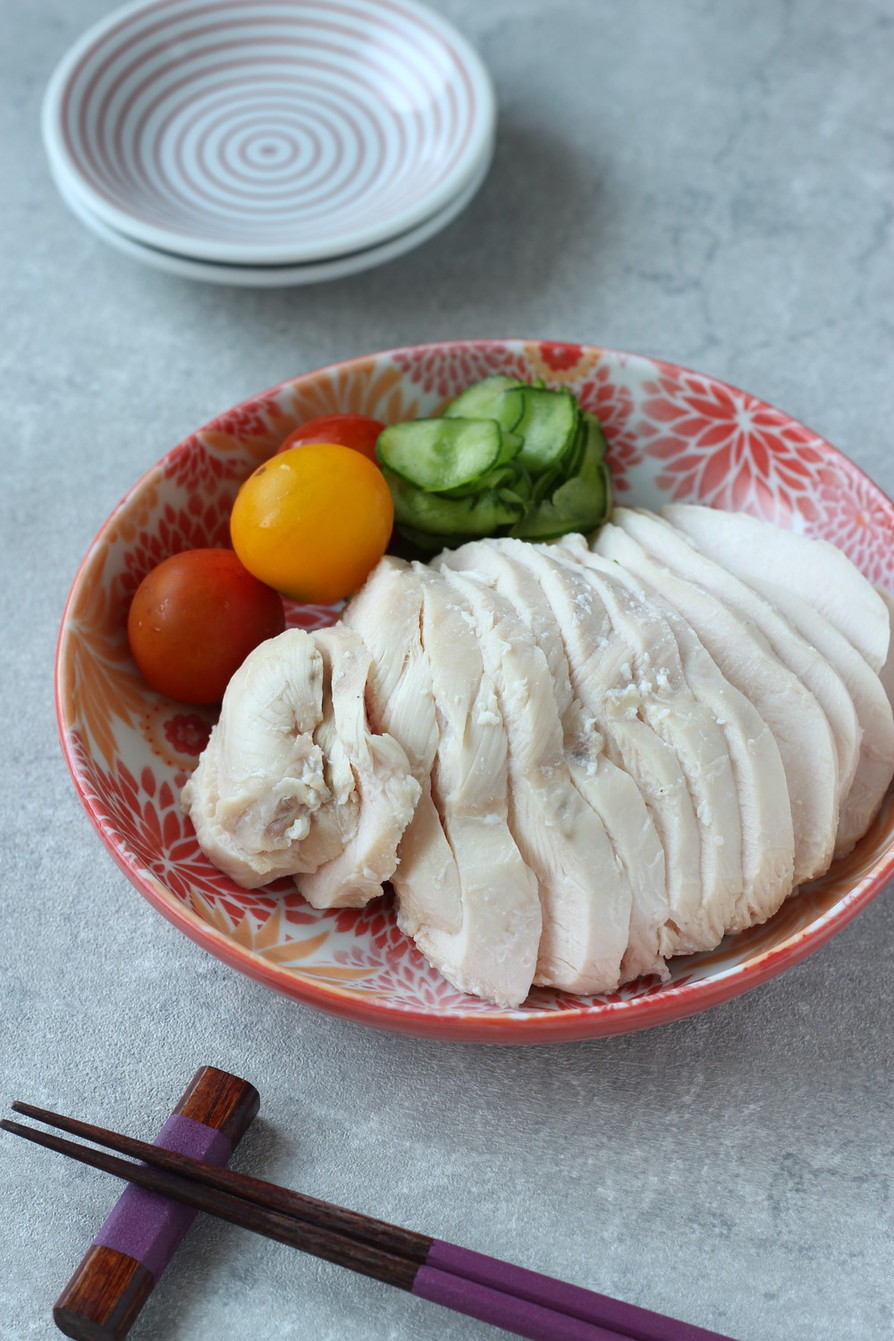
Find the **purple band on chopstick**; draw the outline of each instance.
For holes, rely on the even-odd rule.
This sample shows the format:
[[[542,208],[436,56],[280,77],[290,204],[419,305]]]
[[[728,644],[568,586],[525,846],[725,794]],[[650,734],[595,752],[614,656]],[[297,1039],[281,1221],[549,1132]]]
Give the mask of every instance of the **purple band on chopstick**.
[[[464,1278],[585,1321],[634,1341],[730,1341],[718,1334],[661,1315],[461,1247],[434,1240],[428,1254],[425,1264]]]
[[[92,1244],[114,1249],[140,1262],[157,1280],[175,1252],[197,1213],[194,1209],[137,1186],[128,1185],[94,1239]],[[232,1143],[220,1131],[180,1114],[174,1114],[165,1123],[154,1140],[154,1144],[190,1157],[222,1166],[226,1164],[232,1153]]]
[[[620,1341],[618,1334],[585,1320],[565,1314],[468,1279],[426,1265],[419,1268],[412,1289],[413,1294],[456,1311],[510,1331],[531,1341]]]

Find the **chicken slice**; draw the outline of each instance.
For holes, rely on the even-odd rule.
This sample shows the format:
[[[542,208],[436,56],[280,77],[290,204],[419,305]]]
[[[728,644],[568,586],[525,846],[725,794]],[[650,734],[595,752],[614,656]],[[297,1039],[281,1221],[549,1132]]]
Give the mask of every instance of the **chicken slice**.
[[[794,844],[791,811],[784,769],[776,740],[750,701],[726,679],[688,622],[654,591],[647,593],[633,575],[616,563],[609,565],[615,578],[660,612],[672,630],[679,649],[683,672],[694,695],[712,715],[725,734],[738,797],[741,835],[742,885],[740,897],[727,925],[727,931],[737,932],[771,917],[792,890]],[[605,561],[588,550],[582,536],[567,537],[554,549],[571,551],[577,562],[604,565]]]
[[[412,773],[405,751],[393,736],[371,732],[366,712],[366,688],[371,666],[371,654],[357,633],[342,625],[317,631],[314,637],[324,662],[324,681],[327,685],[332,714],[325,714],[316,738],[328,761],[333,802],[340,810],[355,798],[359,807],[351,834],[338,855],[311,873],[295,876],[298,890],[315,908],[358,907],[381,895],[383,883],[391,878],[398,864],[397,845],[411,820],[422,789]]]
[[[419,926],[415,942],[433,965],[457,988],[509,1008],[524,1001],[535,975],[542,923],[536,879],[524,861],[508,827],[508,743],[493,682],[485,672],[471,620],[442,577],[419,564],[412,565],[423,586],[422,643],[430,671],[440,741],[432,770],[432,794],[455,857],[461,885],[462,925],[455,934],[430,926]]]
[[[782,584],[824,615],[861,653],[877,674],[887,659],[891,625],[883,599],[851,561],[831,543],[795,534],[774,524],[743,513],[728,513],[702,506],[675,504],[661,509],[667,520],[691,537],[707,553],[714,553],[715,545],[724,565],[744,578],[756,577]]]
[[[818,611],[789,590],[775,583],[752,578],[750,584],[785,616],[799,631],[839,672],[854,702],[860,730],[860,748],[856,771],[841,809],[835,856],[845,855],[865,833],[877,813],[894,773],[894,716],[890,700],[881,678],[872,671],[863,657],[844,636]]]
[[[257,888],[284,874],[311,872],[338,855],[357,827],[360,800],[352,793],[335,802],[326,774],[326,759],[313,737],[323,718],[324,660],[311,634],[293,628],[255,648],[227,686],[219,719],[194,773],[183,789],[182,802],[194,825],[200,845],[211,861],[245,888]]]
[[[613,626],[631,651],[638,692],[643,698],[642,717],[677,755],[687,783],[699,827],[701,859],[702,915],[705,936],[717,945],[734,917],[734,909],[741,901],[743,882],[742,849],[739,799],[727,740],[714,716],[693,693],[683,670],[679,648],[671,627],[655,605],[637,595],[615,577],[612,565],[592,554],[589,563],[579,564],[568,547],[555,546],[550,552],[549,562],[569,562],[576,571],[583,571],[609,615]],[[580,544],[584,554],[588,553],[581,537]]]
[[[729,514],[730,525],[722,525],[713,509],[676,505],[662,509],[663,514],[703,551],[757,591],[791,623],[839,673],[855,704],[860,734],[859,753],[854,777],[842,802],[835,856],[846,854],[867,829],[878,810],[894,769],[894,729],[889,696],[865,657],[815,603],[786,584],[790,570],[783,569],[765,578],[759,574],[767,568],[759,556],[754,556],[735,539],[741,525],[738,514]],[[886,593],[878,592],[884,604]]]
[[[431,776],[439,739],[429,663],[423,652],[421,634],[423,591],[421,577],[400,559],[385,557],[346,608],[342,622],[360,635],[372,658],[367,685],[368,710],[376,728],[400,741],[421,791],[413,814],[398,847],[398,865],[390,880],[397,896],[397,917],[402,930],[412,938],[424,926],[457,933],[462,925],[461,886],[456,860],[431,794]]]
[[[777,658],[764,637],[697,584],[681,578],[646,553],[635,538],[619,526],[609,522],[598,534],[590,547],[605,558],[616,561],[633,573],[648,591],[656,591],[689,622],[727,679],[751,701],[776,738],[786,775],[795,841],[794,880],[798,884],[826,870],[831,861],[838,821],[836,752],[829,723],[814,697]]]
[[[695,877],[686,900],[671,898],[671,921],[678,934],[677,953],[713,948],[722,938],[742,890],[741,840],[738,799],[725,737],[710,714],[697,702],[683,676],[678,648],[670,629],[659,613],[614,579],[609,564],[602,573],[595,565],[584,567],[559,546],[549,549],[536,547],[527,558],[564,625],[576,616],[578,655],[588,654],[588,628],[604,626],[623,657],[620,686],[606,695],[606,707],[634,719],[650,731],[672,770],[675,788],[681,788],[677,803],[658,825],[664,841],[668,870],[673,869],[672,845],[680,839],[682,814],[687,824],[694,815],[697,852],[689,873]]]
[[[612,991],[619,986],[622,960],[627,948],[632,896],[631,886],[600,821],[572,782],[547,661],[508,601],[483,580],[444,567],[443,574],[473,618],[484,666],[496,688],[508,743],[509,791],[509,825],[524,859],[537,878],[543,925],[534,982],[583,995]]]
[[[622,966],[622,982],[647,974],[669,975],[659,946],[669,914],[664,852],[648,808],[634,779],[606,755],[603,740],[572,690],[568,660],[553,610],[532,572],[513,557],[515,542],[503,540],[472,541],[454,551],[446,551],[433,562],[440,570],[454,569],[494,588],[512,606],[518,619],[544,656],[563,736],[563,747],[570,780],[602,822],[632,891],[628,943]]]
[[[698,822],[685,776],[676,754],[641,716],[645,705],[634,678],[630,649],[613,625],[584,574],[569,565],[550,563],[547,548],[516,541],[501,541],[536,579],[552,609],[567,658],[572,688],[590,722],[590,731],[598,733],[607,754],[634,779],[650,812],[664,850],[670,914],[660,935],[661,954],[687,953],[705,947],[706,935],[701,909],[701,860]]]
[[[824,656],[798,633],[789,621],[754,589],[701,550],[697,544],[665,518],[643,510],[620,508],[614,518],[615,522],[635,537],[649,554],[681,577],[709,591],[745,622],[750,623],[763,634],[775,655],[791,670],[814,696],[827,718],[836,747],[839,810],[851,786],[859,758],[860,730],[854,703],[840,675]]]

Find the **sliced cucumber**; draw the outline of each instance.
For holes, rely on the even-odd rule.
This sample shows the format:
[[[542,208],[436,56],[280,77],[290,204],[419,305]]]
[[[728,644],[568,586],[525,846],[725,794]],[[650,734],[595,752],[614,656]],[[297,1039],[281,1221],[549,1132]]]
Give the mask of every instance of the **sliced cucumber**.
[[[532,502],[536,505],[551,495],[553,491],[561,481],[562,473],[559,465],[555,465],[536,477],[533,482],[532,495]]]
[[[501,445],[496,464],[501,464],[515,460],[519,455],[523,445],[523,438],[519,434],[500,426],[501,434]]]
[[[508,376],[494,375],[466,389],[448,405],[440,418],[408,421],[382,431],[376,450],[393,496],[398,533],[414,546],[431,551],[490,535],[509,534],[523,539],[546,541],[571,531],[592,531],[605,521],[611,509],[611,476],[606,460],[606,442],[597,416],[582,409],[569,390],[549,390],[541,378],[530,384]]]
[[[611,510],[611,490],[609,469],[601,456],[601,443],[594,437],[588,441],[579,472],[556,487],[552,495],[536,504],[527,515],[513,526],[510,534],[518,539],[545,540],[573,531],[590,532],[605,522]]]
[[[521,414],[512,429],[524,439],[518,459],[532,475],[536,476],[562,461],[575,439],[580,421],[581,411],[576,399],[567,391],[556,392],[532,386],[523,386],[505,391],[505,398],[511,409],[517,404],[521,406]]]
[[[477,480],[496,464],[504,448],[500,426],[492,419],[453,419],[431,418],[403,422],[387,427],[379,437],[376,448],[379,459],[393,475],[398,476],[424,492],[441,492]]]
[[[548,499],[536,510],[511,527],[508,533],[510,537],[533,542],[544,542],[581,529],[571,520],[557,515]]]
[[[608,448],[601,424],[597,417],[589,411],[582,411],[582,420],[586,427],[587,433],[587,444],[590,450],[596,453],[600,460],[605,458]]]
[[[446,497],[469,497],[485,491],[505,486],[512,487],[519,476],[519,471],[511,461],[503,464],[498,464],[488,471],[484,475],[454,489],[442,491]]]
[[[448,418],[485,418],[496,419],[504,428],[513,429],[521,413],[521,407],[509,405],[505,402],[504,394],[507,390],[524,386],[523,381],[504,375],[492,375],[466,389],[445,408],[443,415]]]
[[[498,527],[513,524],[523,515],[525,505],[523,501],[493,490],[463,498],[449,497],[419,490],[386,469],[385,474],[393,497],[396,522],[401,529],[408,527],[414,531],[443,536],[468,535],[481,536],[493,533]]]

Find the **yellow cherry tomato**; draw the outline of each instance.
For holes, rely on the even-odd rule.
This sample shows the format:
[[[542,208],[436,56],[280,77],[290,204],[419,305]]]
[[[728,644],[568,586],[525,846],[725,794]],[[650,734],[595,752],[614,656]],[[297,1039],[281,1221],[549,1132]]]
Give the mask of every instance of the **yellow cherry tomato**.
[[[250,573],[286,596],[299,602],[332,603],[356,591],[386,550],[393,526],[393,504],[389,488],[380,468],[360,453],[342,445],[325,443],[298,446],[275,455],[259,467],[242,485],[233,507],[230,521],[231,539],[237,555]]]

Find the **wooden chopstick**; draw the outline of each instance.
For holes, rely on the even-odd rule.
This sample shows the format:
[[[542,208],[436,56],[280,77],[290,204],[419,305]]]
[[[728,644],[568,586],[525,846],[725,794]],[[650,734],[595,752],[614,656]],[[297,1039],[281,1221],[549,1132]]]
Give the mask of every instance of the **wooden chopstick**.
[[[253,1178],[27,1104],[14,1102],[15,1111],[146,1162],[133,1164],[14,1122],[0,1121],[0,1128],[271,1238],[524,1336],[545,1341],[730,1341],[720,1335],[494,1259]]]
[[[619,1334],[446,1273],[418,1264],[396,1254],[384,1252],[341,1233],[329,1231],[161,1169],[131,1163],[117,1157],[5,1119],[0,1124],[3,1129],[174,1200],[181,1201],[247,1229],[486,1322],[501,1326],[533,1341],[618,1341]]]
[[[207,1163],[149,1143],[21,1102],[17,1101],[10,1104],[13,1110],[35,1120],[168,1171],[242,1198],[248,1202],[298,1218],[310,1224],[339,1231],[384,1250],[424,1263],[434,1239],[351,1211],[274,1184]]]

